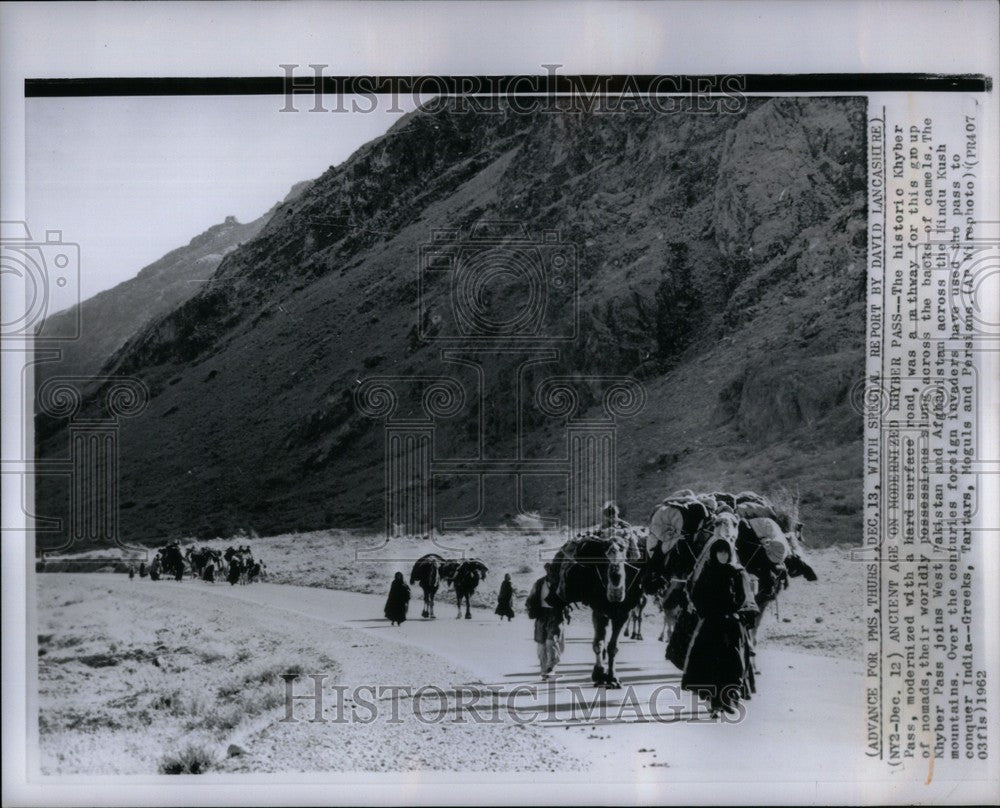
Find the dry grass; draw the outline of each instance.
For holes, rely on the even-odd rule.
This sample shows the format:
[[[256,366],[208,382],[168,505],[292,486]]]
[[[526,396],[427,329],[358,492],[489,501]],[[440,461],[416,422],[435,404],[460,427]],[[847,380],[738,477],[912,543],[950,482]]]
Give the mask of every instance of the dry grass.
[[[74,600],[59,592],[58,582],[70,582],[71,576],[42,576],[56,585],[40,591],[39,658],[40,719],[39,728],[44,771],[66,770],[66,754],[76,755],[89,748],[116,745],[121,737],[133,738],[129,755],[103,757],[112,772],[127,773],[170,769],[172,773],[196,773],[210,767],[210,759],[199,753],[225,743],[232,734],[284,707],[284,684],[280,675],[313,670],[318,663],[326,670],[336,670],[335,662],[325,657],[319,661],[283,646],[280,638],[262,636],[239,640],[213,620],[197,620],[185,613],[149,607],[130,611],[129,621],[121,620],[121,602],[106,591],[95,590],[84,582],[97,580],[88,575],[71,587],[90,590],[85,617],[66,604]],[[135,595],[155,584],[135,582]],[[179,750],[163,758],[163,750]]]
[[[214,754],[205,746],[189,743],[178,753],[165,755],[159,763],[159,773],[168,775],[189,774],[198,775],[211,769],[216,762]]]

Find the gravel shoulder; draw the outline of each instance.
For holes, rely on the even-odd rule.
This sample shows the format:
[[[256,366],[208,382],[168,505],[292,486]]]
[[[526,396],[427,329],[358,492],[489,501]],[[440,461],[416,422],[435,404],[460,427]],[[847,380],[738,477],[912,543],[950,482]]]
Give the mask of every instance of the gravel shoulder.
[[[327,675],[324,682],[349,689],[378,682],[416,689],[431,683],[469,682],[475,675],[454,662],[410,645],[402,655],[397,644],[337,622],[333,616],[297,607],[292,588],[259,583],[242,591],[256,595],[275,589],[288,608],[258,608],[227,594],[228,586],[198,582],[130,581],[122,575],[38,575],[39,704],[40,766],[42,773],[131,774],[156,773],[164,760],[193,746],[204,755],[209,771],[297,772],[314,771],[370,772],[412,770],[478,771],[501,770],[547,771],[581,768],[582,763],[541,730],[513,725],[419,721],[412,710],[399,710],[399,722],[380,719],[366,723],[311,723],[313,702],[296,702],[294,717],[303,716],[301,723],[282,723],[286,716],[284,672]],[[293,692],[310,692],[311,680],[299,678]],[[235,757],[226,757],[232,743],[245,750]],[[337,707],[329,698],[324,706],[329,716]]]

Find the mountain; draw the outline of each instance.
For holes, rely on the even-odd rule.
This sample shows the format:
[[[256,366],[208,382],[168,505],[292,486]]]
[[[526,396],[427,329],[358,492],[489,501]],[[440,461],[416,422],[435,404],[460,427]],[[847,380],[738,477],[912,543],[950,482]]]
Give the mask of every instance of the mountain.
[[[62,354],[60,360],[41,363],[36,367],[38,383],[59,375],[93,376],[97,374],[113,353],[123,346],[126,340],[152,321],[170,312],[197,293],[213,274],[225,255],[256,236],[279,204],[253,222],[242,224],[231,216],[192,239],[187,245],[176,249],[141,270],[137,276],[48,318],[45,325],[45,335],[60,336],[75,332],[79,323],[80,338],[62,345]],[[300,183],[284,198],[286,202],[299,194],[308,183]]]
[[[520,410],[525,456],[556,458],[564,444],[564,424],[532,407],[533,390],[549,375],[633,375],[646,389],[646,409],[618,426],[618,497],[627,517],[640,522],[666,493],[680,487],[799,489],[809,538],[821,545],[860,536],[862,417],[850,404],[851,384],[862,378],[866,265],[865,100],[860,98],[750,99],[743,113],[723,115],[500,111],[476,115],[459,109],[413,113],[276,209],[257,235],[225,255],[210,282],[170,311],[137,330],[106,364],[104,372],[141,377],[153,394],[143,414],[121,422],[121,529],[132,541],[255,530],[262,534],[330,527],[381,527],[383,516],[383,425],[359,414],[353,398],[361,378],[455,376],[468,392],[481,383],[483,396],[470,395],[459,414],[438,424],[434,438],[437,458],[471,457],[482,440],[494,456],[513,450],[511,435]],[[524,351],[480,355],[481,375],[467,364],[442,361],[440,338],[457,329],[450,284],[421,277],[419,256],[439,230],[451,230],[465,244],[489,222],[519,223],[548,256],[547,230],[574,256],[579,330],[556,359],[523,370],[520,406],[511,397]],[[536,477],[520,496],[501,478],[490,479],[481,509],[474,479],[456,473],[435,479],[439,515],[475,514],[480,523],[504,524],[521,508],[555,516],[566,495],[557,477]],[[491,319],[515,313],[525,291],[511,267],[469,298]],[[67,494],[51,481],[39,485],[40,512],[57,513]],[[65,454],[66,433],[42,430],[41,457]],[[542,328],[564,328],[566,309],[541,319]],[[402,397],[402,413],[418,411],[420,391]],[[516,226],[494,242],[508,252]],[[549,286],[545,305],[559,306],[559,293]]]

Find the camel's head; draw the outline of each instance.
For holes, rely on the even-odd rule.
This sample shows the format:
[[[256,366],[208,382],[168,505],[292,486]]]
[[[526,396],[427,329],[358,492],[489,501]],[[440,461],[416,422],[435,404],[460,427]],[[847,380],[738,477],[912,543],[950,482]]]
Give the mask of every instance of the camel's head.
[[[626,588],[626,563],[628,559],[628,546],[627,542],[611,541],[605,543],[605,550],[604,554],[607,565],[606,596],[609,603],[620,603],[624,601]]]
[[[710,543],[720,538],[728,541],[731,545],[735,544],[738,535],[739,527],[739,518],[728,507],[721,507],[714,515],[711,519],[711,527],[712,533]]]

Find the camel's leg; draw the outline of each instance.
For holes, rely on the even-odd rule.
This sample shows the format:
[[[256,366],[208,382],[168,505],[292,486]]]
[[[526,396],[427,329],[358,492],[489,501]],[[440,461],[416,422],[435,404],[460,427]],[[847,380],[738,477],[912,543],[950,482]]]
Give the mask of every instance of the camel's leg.
[[[607,646],[607,651],[608,665],[606,677],[606,688],[619,689],[621,685],[614,673],[614,663],[618,648],[618,639],[625,622],[623,618],[612,619],[612,627],[611,636]]]
[[[431,619],[435,618],[434,607],[436,592],[432,590],[429,594],[429,616]]]
[[[592,609],[592,621],[594,630],[593,649],[595,656],[595,663],[592,673],[592,681],[598,685],[603,684],[606,680],[606,673],[603,662],[606,655],[605,646],[605,640],[608,623],[608,617]]]
[[[471,613],[471,594],[465,596],[466,605],[465,618],[470,620],[472,616]]]
[[[642,611],[643,610],[639,609],[636,616],[636,627],[633,633],[633,639],[643,640],[642,633],[642,624],[643,616]]]

